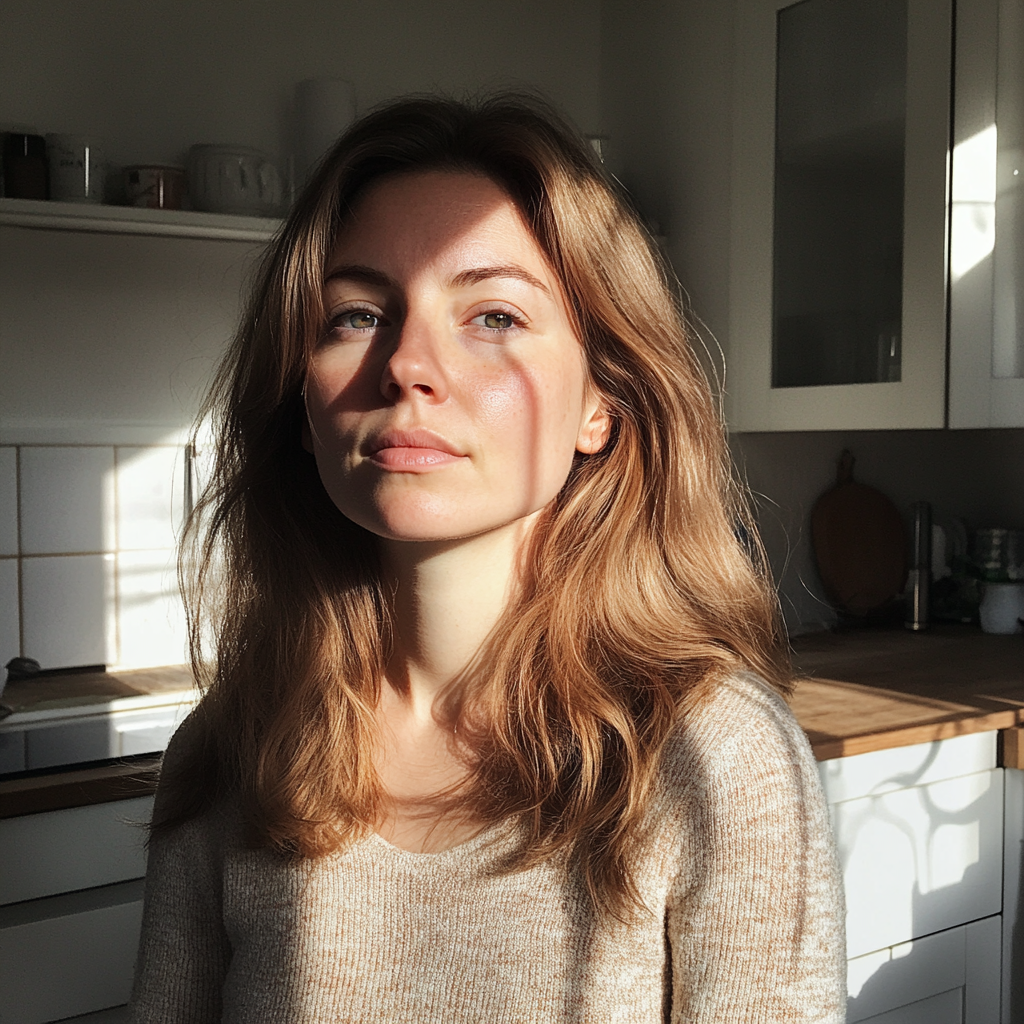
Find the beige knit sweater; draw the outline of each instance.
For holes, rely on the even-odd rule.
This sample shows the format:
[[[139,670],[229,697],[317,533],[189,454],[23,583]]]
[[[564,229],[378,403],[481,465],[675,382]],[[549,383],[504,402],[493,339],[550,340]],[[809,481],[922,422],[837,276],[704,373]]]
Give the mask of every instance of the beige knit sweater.
[[[593,917],[580,890],[561,863],[552,862],[508,876],[491,871],[516,840],[515,826],[499,825],[448,851],[432,854],[407,853],[374,835],[324,859],[290,866],[269,852],[244,849],[232,813],[207,814],[152,846],[131,1020],[137,1024],[226,1021],[253,1024],[350,1021],[455,1024],[521,1022],[701,1022],[843,1022],[845,1007],[843,897],[829,823],[811,751],[786,704],[755,677],[741,674],[722,684],[708,704],[685,721],[667,747],[652,815],[653,831],[634,873],[648,910],[628,924]]]

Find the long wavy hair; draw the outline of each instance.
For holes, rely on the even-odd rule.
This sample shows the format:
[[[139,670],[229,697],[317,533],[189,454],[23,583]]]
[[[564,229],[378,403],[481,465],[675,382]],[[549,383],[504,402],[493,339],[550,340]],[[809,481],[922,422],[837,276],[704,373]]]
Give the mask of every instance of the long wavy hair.
[[[376,537],[342,516],[323,489],[313,457],[302,448],[303,383],[314,348],[326,327],[321,288],[328,256],[362,194],[382,177],[441,169],[479,173],[494,181],[514,203],[561,283],[592,381],[615,418],[611,438],[601,453],[577,457],[564,488],[539,520],[524,558],[520,585],[471,672],[454,712],[461,735],[472,735],[475,755],[459,800],[482,823],[517,818],[523,838],[510,870],[562,854],[599,906],[618,913],[638,899],[629,868],[665,739],[724,674],[750,668],[784,693],[791,677],[777,604],[741,490],[734,482],[719,408],[691,345],[672,280],[651,238],[583,138],[542,102],[506,93],[472,105],[439,98],[406,98],[374,111],[350,128],[323,160],[265,257],[237,336],[224,361],[206,409],[216,425],[212,477],[189,521],[183,567],[194,671],[205,690],[173,773],[165,773],[154,832],[171,830],[228,794],[239,803],[252,842],[294,857],[319,857],[363,835],[378,820],[383,798],[372,760],[375,709],[391,647],[391,603],[382,581]]]

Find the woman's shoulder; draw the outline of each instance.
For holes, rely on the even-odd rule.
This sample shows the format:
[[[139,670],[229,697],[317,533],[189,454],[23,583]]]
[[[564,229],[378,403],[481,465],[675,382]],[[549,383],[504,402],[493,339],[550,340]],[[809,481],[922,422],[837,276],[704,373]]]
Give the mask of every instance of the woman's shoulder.
[[[738,671],[709,681],[700,696],[682,715],[666,741],[661,761],[661,773],[664,780],[677,786],[696,783],[711,778],[736,781],[736,776],[755,775],[788,766],[803,773],[816,772],[808,741],[783,695],[760,676],[750,671]]]
[[[208,785],[209,779],[201,777],[212,769],[208,756],[210,737],[198,706],[184,720],[172,736],[162,757],[153,814],[154,836],[177,834],[180,841],[196,842],[217,847],[237,843],[241,827],[241,817],[238,801]],[[198,799],[204,792],[206,798]]]

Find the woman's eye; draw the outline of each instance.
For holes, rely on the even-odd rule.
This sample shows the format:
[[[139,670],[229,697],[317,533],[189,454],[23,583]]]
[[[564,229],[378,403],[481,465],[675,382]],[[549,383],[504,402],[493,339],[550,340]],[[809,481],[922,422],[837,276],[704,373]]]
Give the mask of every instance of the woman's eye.
[[[516,319],[512,314],[501,312],[492,311],[474,318],[473,322],[492,330],[501,331],[509,329],[517,325]]]
[[[329,325],[330,329],[351,330],[362,331],[376,329],[381,323],[381,316],[365,310],[353,310],[340,313],[331,318]]]

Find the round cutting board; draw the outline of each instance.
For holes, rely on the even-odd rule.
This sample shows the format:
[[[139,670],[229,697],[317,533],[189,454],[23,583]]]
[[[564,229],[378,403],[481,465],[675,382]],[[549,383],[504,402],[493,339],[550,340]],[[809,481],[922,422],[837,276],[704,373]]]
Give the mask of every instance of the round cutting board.
[[[811,513],[812,542],[820,576],[826,592],[837,608],[861,618],[886,605],[903,591],[907,573],[907,538],[902,518],[893,503],[878,490],[853,480],[854,457],[845,450],[840,458],[836,485],[821,495]]]

